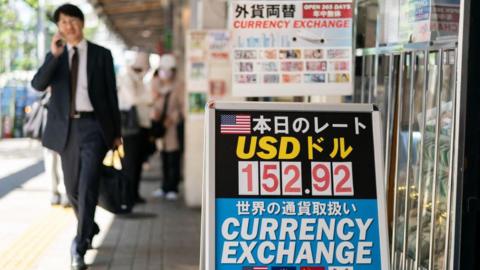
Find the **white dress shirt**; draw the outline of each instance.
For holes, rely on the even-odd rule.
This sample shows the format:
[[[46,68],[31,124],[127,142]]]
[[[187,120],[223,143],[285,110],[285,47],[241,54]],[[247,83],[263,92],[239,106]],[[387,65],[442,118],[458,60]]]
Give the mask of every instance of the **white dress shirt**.
[[[76,111],[83,112],[90,112],[94,110],[89,97],[88,90],[87,67],[87,43],[84,38],[81,42],[76,45],[78,54],[79,64],[78,69],[77,84],[75,101],[76,107]],[[68,53],[69,57],[69,66],[71,66],[74,50],[72,45],[67,44]]]

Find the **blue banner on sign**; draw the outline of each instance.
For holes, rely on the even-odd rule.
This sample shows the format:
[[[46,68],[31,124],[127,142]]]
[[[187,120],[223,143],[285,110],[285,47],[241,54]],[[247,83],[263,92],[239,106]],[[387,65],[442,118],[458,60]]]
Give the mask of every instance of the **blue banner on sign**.
[[[310,267],[314,269],[328,269],[333,266],[343,269],[362,270],[381,269],[379,231],[377,201],[373,199],[313,199],[289,198],[275,199],[253,198],[218,198],[216,202],[216,270],[242,270],[251,269],[288,270],[300,267]]]

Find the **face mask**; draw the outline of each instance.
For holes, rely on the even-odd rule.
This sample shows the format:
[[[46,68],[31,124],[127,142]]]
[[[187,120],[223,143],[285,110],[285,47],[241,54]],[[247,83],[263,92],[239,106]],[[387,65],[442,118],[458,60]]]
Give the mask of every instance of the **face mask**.
[[[160,70],[159,75],[159,76],[162,80],[166,80],[171,78],[172,74],[171,70],[162,70],[164,69]]]
[[[133,77],[138,79],[142,79],[145,74],[145,72],[140,68],[131,67],[130,71],[131,71],[130,73]]]

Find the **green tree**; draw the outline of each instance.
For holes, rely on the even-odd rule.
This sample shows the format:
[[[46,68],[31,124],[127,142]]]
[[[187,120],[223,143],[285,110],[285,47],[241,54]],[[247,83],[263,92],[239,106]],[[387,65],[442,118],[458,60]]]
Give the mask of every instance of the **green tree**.
[[[10,68],[11,61],[10,60],[11,54],[13,50],[18,44],[17,39],[15,35],[16,30],[19,26],[16,21],[16,17],[14,11],[9,8],[8,0],[0,0],[0,73],[4,72]]]
[[[24,0],[24,2],[28,4],[28,5],[34,9],[38,9],[39,5],[38,0]]]
[[[35,52],[36,48],[35,32],[36,22],[36,17],[29,18],[29,23],[24,23],[17,17],[21,15],[13,8],[9,0],[0,0],[0,73],[11,70],[25,70],[32,69],[36,62]],[[38,0],[22,0],[33,8],[38,7]]]

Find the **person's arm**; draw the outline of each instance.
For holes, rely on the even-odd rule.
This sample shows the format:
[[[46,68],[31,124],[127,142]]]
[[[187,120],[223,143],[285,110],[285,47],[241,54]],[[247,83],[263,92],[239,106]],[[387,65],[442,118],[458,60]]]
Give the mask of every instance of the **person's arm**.
[[[169,98],[168,103],[169,101],[167,116],[166,115],[165,126],[169,127],[177,125],[180,121],[181,117],[181,105],[179,102],[178,89],[173,89]]]
[[[54,73],[58,64],[60,56],[61,56],[65,49],[65,46],[62,41],[62,36],[59,31],[53,35],[50,46],[50,51],[47,55],[44,62],[33,78],[31,84],[33,88],[39,91],[44,91],[50,84]]]
[[[107,62],[105,66],[105,72],[107,88],[107,92],[109,96],[109,99],[111,103],[110,109],[112,113],[112,120],[114,127],[114,138],[113,147],[118,147],[121,143],[121,133],[120,114],[119,110],[117,92],[115,74],[113,60],[110,50],[107,50],[106,60]]]
[[[34,76],[31,82],[32,87],[37,90],[40,91],[45,91],[50,84],[50,83],[59,61],[59,57],[55,57],[50,53],[48,53],[45,59],[45,61]]]

